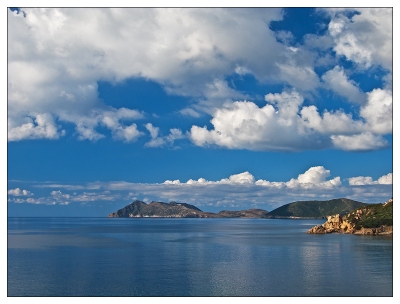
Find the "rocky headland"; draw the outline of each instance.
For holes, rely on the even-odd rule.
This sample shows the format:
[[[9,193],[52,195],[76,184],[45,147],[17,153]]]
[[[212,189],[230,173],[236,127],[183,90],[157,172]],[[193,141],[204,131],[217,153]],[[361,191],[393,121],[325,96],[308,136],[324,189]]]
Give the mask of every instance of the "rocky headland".
[[[328,216],[327,220],[324,224],[312,227],[307,233],[312,234],[341,233],[349,234],[372,235],[384,235],[393,233],[393,198],[382,204],[378,204],[366,205],[360,208],[354,210],[346,215],[342,216],[339,214]]]

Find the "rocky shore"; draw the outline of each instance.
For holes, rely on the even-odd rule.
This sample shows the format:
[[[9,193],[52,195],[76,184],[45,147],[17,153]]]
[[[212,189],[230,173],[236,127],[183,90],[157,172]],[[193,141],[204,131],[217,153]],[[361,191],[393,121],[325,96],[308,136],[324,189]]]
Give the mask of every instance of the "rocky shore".
[[[312,234],[343,233],[347,234],[370,235],[387,235],[393,233],[392,214],[393,199],[391,199],[383,204],[378,204],[364,207],[353,211],[343,217],[338,214],[332,216],[328,216],[327,220],[324,224],[315,226],[306,232]]]

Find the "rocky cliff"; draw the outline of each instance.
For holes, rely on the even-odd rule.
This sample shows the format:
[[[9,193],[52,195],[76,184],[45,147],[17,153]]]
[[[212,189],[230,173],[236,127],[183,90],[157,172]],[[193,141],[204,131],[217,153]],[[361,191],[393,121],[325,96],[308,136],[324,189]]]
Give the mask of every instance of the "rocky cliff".
[[[393,200],[391,199],[383,204],[367,205],[361,208],[356,209],[344,216],[337,214],[332,216],[328,216],[327,220],[324,224],[313,227],[306,233],[313,234],[340,233],[373,235],[393,234]]]

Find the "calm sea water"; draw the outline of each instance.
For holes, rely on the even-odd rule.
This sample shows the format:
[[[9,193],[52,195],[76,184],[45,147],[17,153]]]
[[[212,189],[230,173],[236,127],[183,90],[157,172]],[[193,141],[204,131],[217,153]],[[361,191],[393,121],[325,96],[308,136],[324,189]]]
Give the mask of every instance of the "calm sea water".
[[[378,237],[335,234],[329,235],[309,235],[305,232],[311,227],[324,221],[320,220],[236,219],[151,219],[95,218],[8,218],[8,296],[393,296],[393,237]]]

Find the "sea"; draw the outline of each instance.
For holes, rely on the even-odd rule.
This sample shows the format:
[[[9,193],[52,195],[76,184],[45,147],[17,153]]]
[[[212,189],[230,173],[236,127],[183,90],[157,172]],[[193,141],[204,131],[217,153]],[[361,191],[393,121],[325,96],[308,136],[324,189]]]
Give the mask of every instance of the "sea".
[[[393,297],[393,236],[371,236],[336,234],[315,235],[307,234],[307,230],[318,224],[322,224],[325,220],[283,219],[252,219],[236,218],[214,219],[154,218],[8,218],[7,257],[7,297],[262,297]]]

